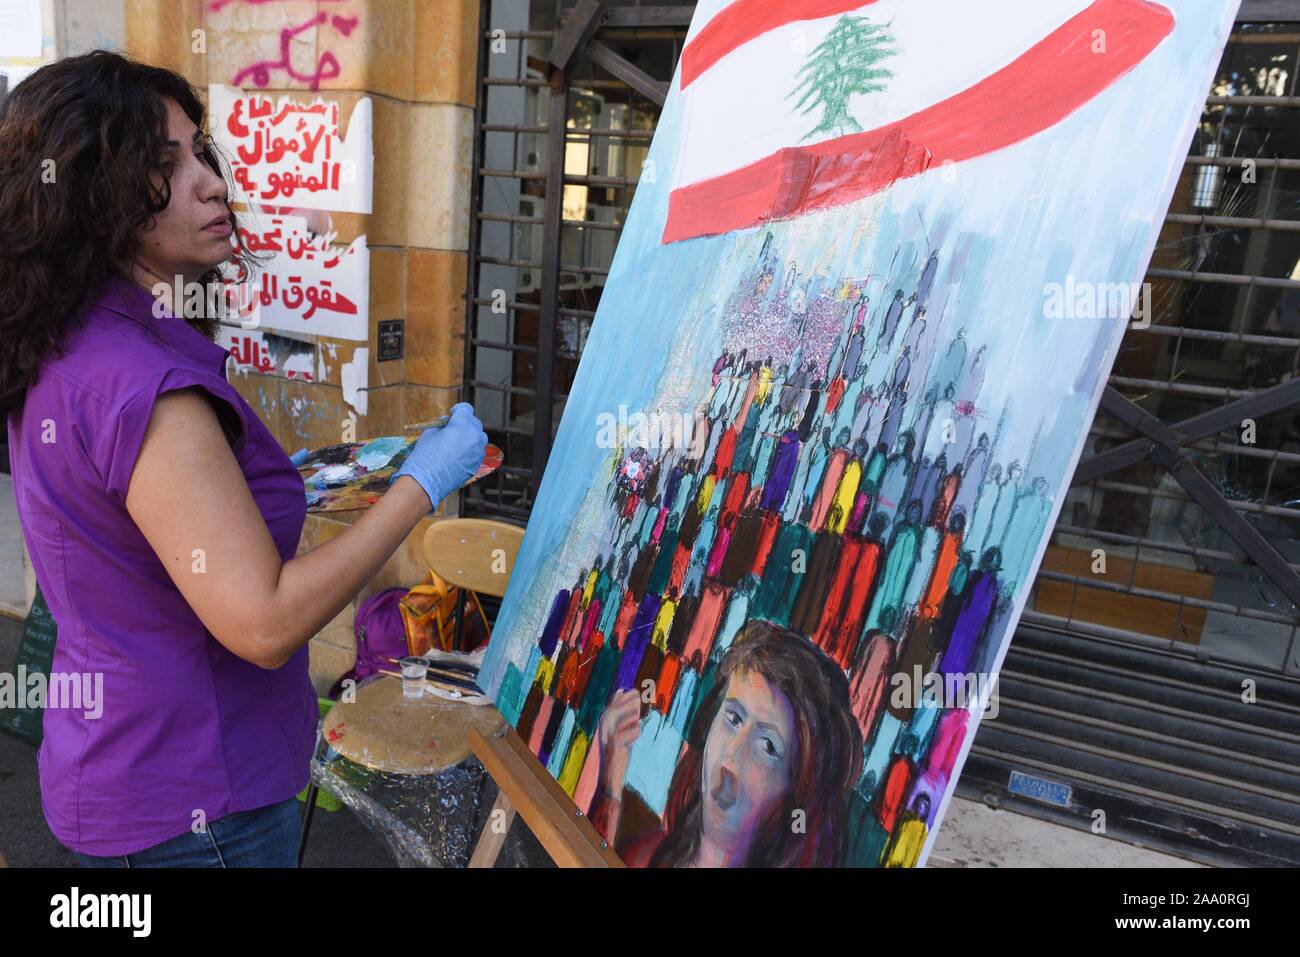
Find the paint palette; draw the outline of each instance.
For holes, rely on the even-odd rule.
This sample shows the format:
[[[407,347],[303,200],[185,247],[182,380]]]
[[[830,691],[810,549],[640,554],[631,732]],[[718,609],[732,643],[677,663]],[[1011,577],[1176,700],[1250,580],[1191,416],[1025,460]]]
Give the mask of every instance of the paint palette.
[[[337,512],[365,509],[375,504],[388,488],[391,476],[400,468],[420,435],[379,437],[363,443],[345,443],[326,447],[313,451],[298,469],[304,480],[308,513]],[[498,447],[488,444],[483,462],[471,482],[476,481],[491,473],[503,463],[503,453]]]

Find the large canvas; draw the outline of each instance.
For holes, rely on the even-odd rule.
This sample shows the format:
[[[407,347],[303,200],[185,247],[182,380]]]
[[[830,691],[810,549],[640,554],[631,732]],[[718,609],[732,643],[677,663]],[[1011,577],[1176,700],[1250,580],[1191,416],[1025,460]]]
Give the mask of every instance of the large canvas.
[[[482,672],[481,683],[542,762],[631,865],[924,865],[1039,562],[1126,324],[1150,318],[1139,286],[1236,7],[1236,0],[877,0],[704,0],[697,9],[564,413]]]

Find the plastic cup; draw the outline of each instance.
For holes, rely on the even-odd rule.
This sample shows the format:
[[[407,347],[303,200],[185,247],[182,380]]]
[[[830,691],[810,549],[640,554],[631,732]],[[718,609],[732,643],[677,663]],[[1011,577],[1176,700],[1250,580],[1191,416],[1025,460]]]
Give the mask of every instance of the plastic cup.
[[[409,656],[400,659],[402,682],[403,698],[423,698],[425,690],[425,683],[428,667],[427,662],[423,658],[416,656]]]

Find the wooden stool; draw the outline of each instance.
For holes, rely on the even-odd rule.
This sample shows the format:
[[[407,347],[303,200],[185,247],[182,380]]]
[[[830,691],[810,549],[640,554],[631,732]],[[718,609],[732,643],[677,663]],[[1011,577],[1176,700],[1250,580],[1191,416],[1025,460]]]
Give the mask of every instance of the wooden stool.
[[[413,866],[466,866],[476,840],[486,775],[470,744],[471,731],[494,736],[502,732],[506,723],[496,707],[446,700],[430,694],[414,700],[403,697],[401,679],[380,675],[359,686],[354,702],[334,704],[322,723],[321,738],[337,756],[323,761],[319,753],[313,757],[312,786],[305,811],[300,851],[304,850],[316,791],[325,778],[334,781],[326,787],[354,811],[384,840],[399,864]]]
[[[440,775],[446,787],[462,787],[465,774],[476,774],[479,793],[483,783],[483,770],[470,745],[470,730],[494,740],[505,731],[504,718],[495,707],[470,705],[429,695],[409,702],[402,697],[400,679],[383,676],[358,689],[355,703],[335,703],[322,723],[321,738],[354,768],[406,778]],[[525,532],[517,525],[485,519],[446,519],[429,526],[422,543],[428,567],[450,584],[481,594],[503,597]],[[315,796],[319,786],[313,775],[301,828],[299,858],[301,865],[315,807]],[[398,860],[418,837],[409,827],[398,838],[385,834]],[[457,643],[463,627],[463,599],[455,610]],[[373,817],[380,817],[382,809],[377,805],[367,809]],[[401,832],[397,821],[390,821],[393,830]]]

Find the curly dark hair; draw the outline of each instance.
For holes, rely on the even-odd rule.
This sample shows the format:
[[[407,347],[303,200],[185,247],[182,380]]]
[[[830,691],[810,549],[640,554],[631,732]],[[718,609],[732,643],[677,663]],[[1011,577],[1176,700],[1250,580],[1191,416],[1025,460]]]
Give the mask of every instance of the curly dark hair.
[[[802,635],[766,621],[753,619],[745,624],[720,662],[716,682],[701,703],[689,729],[689,750],[675,769],[664,816],[665,838],[659,843],[648,862],[654,867],[680,866],[692,860],[699,849],[702,832],[703,758],[709,731],[724,699],[729,678],[736,673],[757,673],[785,694],[793,709],[796,729],[791,791],[755,839],[746,867],[831,866],[840,859],[846,837],[847,796],[863,769],[863,736],[850,707],[849,685],[846,676],[824,652]],[[807,830],[797,833],[790,823],[794,809],[804,810]]]
[[[19,83],[0,109],[0,341],[0,415],[19,409],[47,354],[59,348],[87,305],[112,275],[130,279],[138,250],[137,234],[170,204],[166,98],[173,99],[200,130],[205,129],[206,110],[193,87],[180,74],[104,51],[95,51],[44,66]],[[234,212],[229,217],[235,242],[232,258],[240,282],[250,276],[254,261],[240,243]],[[208,139],[201,157],[213,171],[230,182],[228,166]],[[210,339],[215,336],[219,317],[206,315],[184,319]],[[199,278],[206,285],[223,281],[220,265]]]

